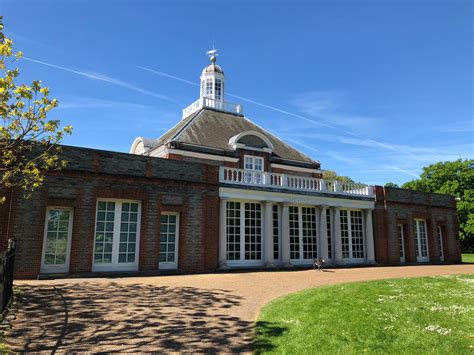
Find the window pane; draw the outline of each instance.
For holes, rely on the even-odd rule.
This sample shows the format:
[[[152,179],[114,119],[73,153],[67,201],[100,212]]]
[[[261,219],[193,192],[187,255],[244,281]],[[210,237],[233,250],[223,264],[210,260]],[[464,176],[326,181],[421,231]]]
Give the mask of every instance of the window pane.
[[[175,243],[177,239],[177,214],[162,214],[160,218],[160,235],[159,239],[160,243],[160,262],[164,263],[167,262],[174,262],[175,258],[175,254],[177,250],[177,244]]]

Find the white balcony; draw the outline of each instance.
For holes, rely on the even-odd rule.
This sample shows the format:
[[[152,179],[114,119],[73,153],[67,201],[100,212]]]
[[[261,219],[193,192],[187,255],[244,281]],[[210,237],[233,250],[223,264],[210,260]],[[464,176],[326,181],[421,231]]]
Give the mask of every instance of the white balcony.
[[[219,182],[247,186],[256,186],[297,191],[320,192],[341,195],[348,195],[370,197],[374,197],[374,191],[373,186],[363,184],[351,183],[343,183],[321,179],[302,176],[263,172],[265,173],[258,172],[246,171],[242,169],[238,169],[225,167],[220,167]]]
[[[204,97],[199,99],[193,103],[183,110],[183,114],[182,118],[185,118],[202,108],[209,108],[224,112],[226,112],[234,114],[243,115],[243,109],[242,105],[238,104],[231,103],[224,101]]]

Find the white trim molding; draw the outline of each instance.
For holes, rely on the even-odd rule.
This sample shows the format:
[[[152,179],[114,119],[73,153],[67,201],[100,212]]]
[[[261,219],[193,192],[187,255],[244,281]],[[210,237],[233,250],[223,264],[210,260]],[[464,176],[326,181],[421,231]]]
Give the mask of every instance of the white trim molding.
[[[319,206],[324,205],[330,207],[334,207],[354,209],[375,209],[375,201],[350,199],[346,199],[342,197],[337,197],[315,196],[286,193],[267,191],[240,189],[227,187],[219,187],[219,194],[220,198],[235,199],[254,201],[272,201],[276,203],[286,203],[306,205],[310,206],[315,205]]]
[[[171,154],[169,153],[174,154],[191,157],[195,158],[211,160],[229,162],[234,162],[234,163],[239,161],[239,158],[228,157],[215,155],[204,153],[186,151],[178,149],[166,149],[162,151],[160,151],[159,155],[151,154],[150,155],[150,156],[159,157],[163,157],[164,155]]]
[[[274,149],[273,145],[269,139],[263,134],[259,132],[255,131],[246,131],[238,134],[234,136],[229,139],[229,145],[233,147],[234,149],[241,148],[249,149],[252,148],[252,150],[259,150],[271,153]],[[248,135],[252,135],[257,137],[263,140],[263,142],[268,146],[263,148],[250,147],[244,144],[240,143],[238,143],[239,140]]]
[[[271,168],[285,169],[288,170],[301,172],[312,173],[321,173],[321,170],[319,169],[313,169],[301,167],[286,165],[276,163],[272,163],[271,166]]]

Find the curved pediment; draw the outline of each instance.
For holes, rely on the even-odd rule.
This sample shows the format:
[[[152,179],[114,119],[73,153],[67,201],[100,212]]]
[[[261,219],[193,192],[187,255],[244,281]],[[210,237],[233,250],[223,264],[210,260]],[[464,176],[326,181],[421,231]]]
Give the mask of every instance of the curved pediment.
[[[263,134],[259,132],[255,131],[247,131],[238,134],[232,137],[229,141],[229,145],[233,147],[234,149],[239,148],[247,148],[261,150],[269,152],[273,151],[273,145],[269,139]]]

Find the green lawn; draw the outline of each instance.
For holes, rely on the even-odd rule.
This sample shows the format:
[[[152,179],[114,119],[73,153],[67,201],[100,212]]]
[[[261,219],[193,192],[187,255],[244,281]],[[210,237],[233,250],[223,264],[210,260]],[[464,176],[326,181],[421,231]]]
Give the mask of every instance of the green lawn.
[[[462,262],[467,263],[474,263],[474,253],[464,253],[466,254],[462,254]]]
[[[299,354],[330,353],[428,353],[453,354],[474,353],[474,275],[458,275],[407,279],[399,279],[354,283],[307,290],[275,300],[263,308],[256,325],[256,337],[254,348],[256,353],[269,352]]]

